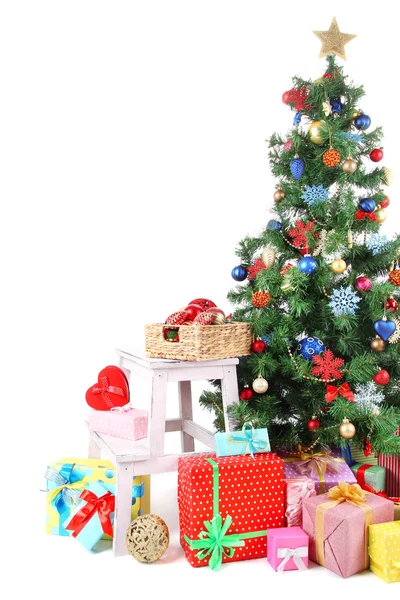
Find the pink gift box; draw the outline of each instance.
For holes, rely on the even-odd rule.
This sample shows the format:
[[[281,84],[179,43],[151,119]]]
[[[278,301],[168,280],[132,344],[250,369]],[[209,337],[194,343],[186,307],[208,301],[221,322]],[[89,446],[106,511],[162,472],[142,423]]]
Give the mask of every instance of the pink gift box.
[[[317,531],[323,540],[325,567],[344,578],[362,571],[366,569],[366,549],[368,542],[368,532],[365,536],[365,524],[366,516],[364,511],[357,506],[346,501],[326,510],[323,522],[323,531]],[[317,509],[319,505],[330,501],[327,493],[306,499],[303,503],[303,529],[308,534],[310,539],[309,556],[312,561],[323,563],[317,560],[316,543],[316,521]],[[373,524],[393,521],[394,513],[393,502],[374,494],[367,494],[366,504],[373,509]]]
[[[315,485],[313,480],[305,476],[284,479],[285,489],[285,526],[287,527],[302,526],[303,501],[307,498],[316,495]]]
[[[109,411],[91,410],[88,421],[90,429],[99,433],[103,433],[126,439],[137,440],[147,437],[148,419],[148,411],[133,408],[127,405],[116,409],[112,409]]]
[[[309,537],[300,527],[296,526],[295,527],[270,529],[268,533],[267,559],[270,564],[276,571],[297,570],[305,570],[308,566],[308,559]]]

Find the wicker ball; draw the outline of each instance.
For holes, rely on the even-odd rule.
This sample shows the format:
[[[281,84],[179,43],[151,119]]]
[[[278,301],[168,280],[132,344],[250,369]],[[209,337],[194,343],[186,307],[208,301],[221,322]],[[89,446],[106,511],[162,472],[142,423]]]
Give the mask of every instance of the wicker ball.
[[[326,166],[330,168],[337,166],[340,162],[341,158],[340,153],[336,150],[332,148],[323,153],[323,161]]]
[[[167,549],[169,544],[169,531],[167,525],[159,516],[152,514],[140,516],[131,523],[126,534],[126,543],[128,551],[136,560],[145,563],[151,563],[157,561],[164,553]]]
[[[396,286],[400,286],[400,269],[395,269],[389,273],[389,282]]]
[[[252,296],[252,302],[255,307],[259,308],[263,308],[270,302],[271,298],[270,294],[268,292],[258,291],[259,292],[255,292]]]

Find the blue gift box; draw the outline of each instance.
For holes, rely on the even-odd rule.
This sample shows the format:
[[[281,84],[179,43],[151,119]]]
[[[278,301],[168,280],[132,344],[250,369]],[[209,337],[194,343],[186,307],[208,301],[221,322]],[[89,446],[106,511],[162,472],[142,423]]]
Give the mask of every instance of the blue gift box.
[[[252,456],[256,453],[263,453],[271,451],[267,428],[258,429],[254,429],[250,423],[245,423],[241,431],[233,432],[219,432],[214,435],[215,447],[217,457],[241,455],[249,454]]]
[[[101,481],[89,483],[89,489],[83,491],[79,503],[68,518],[63,524],[66,529],[72,531],[72,536],[76,538],[87,550],[91,550],[102,538],[104,534],[112,535],[112,527],[114,519],[115,497]]]

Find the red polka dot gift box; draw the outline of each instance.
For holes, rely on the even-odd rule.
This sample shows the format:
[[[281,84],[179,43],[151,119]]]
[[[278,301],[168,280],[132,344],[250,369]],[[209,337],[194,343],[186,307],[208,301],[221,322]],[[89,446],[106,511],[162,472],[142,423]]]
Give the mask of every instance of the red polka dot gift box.
[[[219,570],[221,563],[267,557],[267,529],[284,527],[284,475],[283,460],[272,453],[259,454],[221,457],[217,458],[215,454],[206,454],[180,458],[178,462],[178,499],[180,530],[180,540],[187,559],[193,567],[209,566],[214,570]]]

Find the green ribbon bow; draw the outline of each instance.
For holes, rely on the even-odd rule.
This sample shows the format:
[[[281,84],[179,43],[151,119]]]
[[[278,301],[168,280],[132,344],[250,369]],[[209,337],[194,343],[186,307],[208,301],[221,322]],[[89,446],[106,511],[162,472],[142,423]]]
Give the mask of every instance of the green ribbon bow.
[[[252,423],[246,422],[243,426],[242,430],[244,435],[236,434],[229,434],[228,440],[238,441],[243,442],[247,442],[248,446],[248,450],[253,458],[254,458],[253,452],[259,450],[265,450],[269,447],[266,441],[260,438],[256,438],[254,434],[255,431]]]
[[[227,535],[227,532],[233,521],[231,516],[227,515],[224,523],[219,512],[219,481],[218,464],[214,462],[211,458],[206,458],[213,468],[213,518],[209,521],[204,521],[204,526],[206,530],[200,532],[198,539],[192,541],[186,534],[184,538],[191,550],[201,550],[195,555],[200,561],[210,556],[208,565],[212,570],[217,571],[221,569],[223,554],[229,558],[233,557],[235,551],[234,547],[244,546],[244,540],[268,535],[266,530],[261,531]]]

